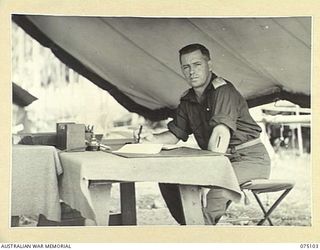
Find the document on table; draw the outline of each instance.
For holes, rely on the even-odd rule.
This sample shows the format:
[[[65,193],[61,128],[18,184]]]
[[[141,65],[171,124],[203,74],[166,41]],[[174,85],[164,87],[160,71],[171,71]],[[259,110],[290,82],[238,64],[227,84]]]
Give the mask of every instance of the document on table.
[[[169,150],[181,147],[182,146],[178,145],[172,144],[174,145],[168,144],[127,144],[115,151],[111,151],[114,153],[127,154],[156,154],[160,153],[162,149],[167,150]]]

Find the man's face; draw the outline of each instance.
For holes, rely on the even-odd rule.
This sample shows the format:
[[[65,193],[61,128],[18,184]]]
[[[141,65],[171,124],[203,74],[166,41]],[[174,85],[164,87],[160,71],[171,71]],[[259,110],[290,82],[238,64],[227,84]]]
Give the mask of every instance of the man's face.
[[[209,60],[202,54],[200,50],[195,50],[197,51],[189,52],[191,53],[181,55],[181,65],[182,71],[186,80],[191,87],[195,89],[200,88],[204,88],[207,84],[210,79],[211,74],[210,72],[212,68],[212,64],[210,60]]]

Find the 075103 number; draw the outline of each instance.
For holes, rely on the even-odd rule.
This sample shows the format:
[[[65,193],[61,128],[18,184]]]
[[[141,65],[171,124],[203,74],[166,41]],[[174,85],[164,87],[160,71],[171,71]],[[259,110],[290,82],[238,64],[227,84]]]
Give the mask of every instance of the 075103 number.
[[[301,243],[300,246],[301,249],[315,249],[319,248],[319,247],[318,243]]]

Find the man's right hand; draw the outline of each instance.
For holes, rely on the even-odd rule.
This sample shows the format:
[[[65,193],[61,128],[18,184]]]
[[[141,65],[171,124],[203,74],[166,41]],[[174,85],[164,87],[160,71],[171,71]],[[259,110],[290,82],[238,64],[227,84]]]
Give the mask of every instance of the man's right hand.
[[[140,143],[151,143],[170,144],[176,144],[179,140],[174,134],[169,131],[166,131],[159,134],[153,134],[151,130],[150,129],[148,130],[144,128],[143,128],[140,135]],[[138,142],[138,137],[139,139],[138,133],[139,135],[139,129],[137,130],[135,130],[133,134],[135,141]]]
[[[135,142],[144,143],[151,143],[153,139],[154,135],[153,137],[152,131],[143,127],[141,131],[138,129],[133,131],[133,135]],[[140,132],[140,136],[139,134]]]

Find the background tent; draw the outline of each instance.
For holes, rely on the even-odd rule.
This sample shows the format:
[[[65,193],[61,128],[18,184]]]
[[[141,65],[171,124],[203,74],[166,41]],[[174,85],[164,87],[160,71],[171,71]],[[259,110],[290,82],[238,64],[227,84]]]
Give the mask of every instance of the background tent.
[[[311,17],[255,18],[148,18],[126,17],[83,17],[31,15],[13,15],[13,20],[29,34],[36,39],[43,45],[50,48],[56,56],[69,66],[103,89],[107,90],[117,101],[129,110],[152,120],[160,120],[172,115],[183,92],[188,88],[181,74],[178,58],[178,50],[183,46],[190,43],[202,43],[210,49],[213,58],[215,73],[231,81],[246,98],[250,107],[270,102],[278,98],[289,100],[304,107],[310,107],[311,25]]]

